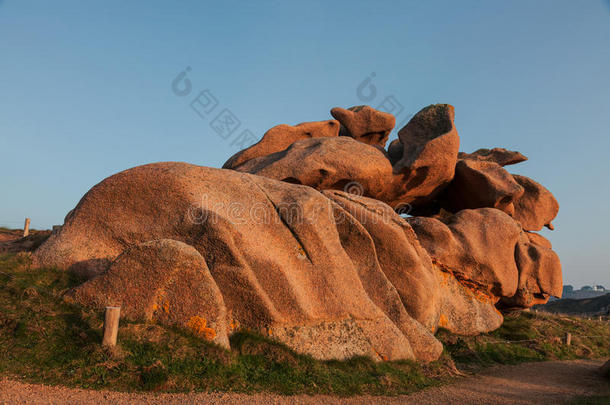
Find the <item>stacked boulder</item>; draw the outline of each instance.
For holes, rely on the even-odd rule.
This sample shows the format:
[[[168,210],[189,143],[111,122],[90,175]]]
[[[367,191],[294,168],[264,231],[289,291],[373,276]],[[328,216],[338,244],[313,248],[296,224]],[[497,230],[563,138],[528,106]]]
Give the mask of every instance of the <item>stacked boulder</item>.
[[[83,274],[90,279],[67,294],[66,299],[90,306],[120,305],[125,317],[186,327],[202,337],[228,348],[229,335],[244,328],[266,334],[301,352],[324,360],[365,354],[380,360],[411,359],[430,361],[439,357],[443,346],[433,335],[440,327],[458,334],[473,335],[497,329],[504,320],[500,311],[527,308],[562,294],[561,265],[548,240],[536,233],[556,217],[559,204],[548,190],[531,179],[509,173],[504,167],[527,159],[519,153],[497,148],[461,154],[452,105],[440,104],[427,107],[414,116],[385,149],[395,117],[367,106],[331,109],[334,120],[277,126],[267,131],[258,143],[235,154],[219,169],[174,162],[147,164],[113,175],[92,188],[66,218],[64,226],[33,254],[34,264],[58,266]]]

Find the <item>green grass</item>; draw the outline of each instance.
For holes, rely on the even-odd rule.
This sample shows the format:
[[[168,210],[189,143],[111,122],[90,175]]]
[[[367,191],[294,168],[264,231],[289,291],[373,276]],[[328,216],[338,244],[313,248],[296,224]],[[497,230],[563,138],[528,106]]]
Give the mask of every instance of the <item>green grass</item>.
[[[0,255],[0,375],[24,381],[85,388],[127,391],[149,391],[182,392],[199,391],[274,392],[284,394],[329,394],[347,396],[360,394],[389,395],[403,394],[445,382],[455,374],[454,361],[461,367],[472,365],[506,364],[525,361],[609,355],[610,330],[599,322],[530,314],[507,319],[504,326],[491,334],[475,337],[460,337],[441,331],[437,336],[446,344],[446,351],[440,360],[427,365],[408,361],[376,362],[368,358],[358,357],[343,361],[319,361],[307,356],[298,354],[283,345],[252,333],[241,331],[231,337],[231,351],[209,344],[184,330],[152,324],[121,322],[118,346],[113,351],[101,348],[102,314],[66,303],[60,298],[64,292],[82,282],[70,273],[54,269],[29,269],[27,255]],[[573,346],[567,349],[561,343],[553,342],[554,337],[562,336],[566,330],[574,332]],[[548,340],[533,343],[505,344],[491,344],[492,341],[520,340],[542,337]],[[580,339],[576,335],[582,332],[604,335],[603,339]]]
[[[361,357],[343,361],[320,361],[295,353],[283,345],[248,332],[238,332],[231,337],[232,352],[210,344],[183,330],[152,324],[121,322],[118,349],[111,351],[101,348],[102,315],[63,302],[62,293],[82,282],[66,272],[53,269],[29,270],[26,257],[4,254],[0,259],[0,375],[27,381],[97,389],[104,388],[123,391],[227,391],[248,392],[267,391],[285,394],[308,393],[324,393],[344,396],[365,393],[390,395],[406,393],[439,383],[443,362],[424,366],[411,361],[377,362]]]
[[[506,316],[502,327],[488,334],[470,337],[459,337],[451,334],[446,331],[439,331],[436,336],[443,342],[448,353],[458,365],[469,366],[485,366],[497,364],[514,364],[531,361],[564,360],[582,358],[597,358],[610,356],[610,325],[607,321],[603,322],[568,316],[555,315],[546,313],[522,312],[523,313]],[[567,332],[572,333],[572,342],[570,346],[565,345],[565,337]]]

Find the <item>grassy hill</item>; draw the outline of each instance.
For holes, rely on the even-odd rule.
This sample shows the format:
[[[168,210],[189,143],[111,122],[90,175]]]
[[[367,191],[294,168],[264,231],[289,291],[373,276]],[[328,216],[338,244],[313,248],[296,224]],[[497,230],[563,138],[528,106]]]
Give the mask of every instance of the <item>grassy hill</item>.
[[[324,393],[347,396],[358,394],[391,395],[407,393],[429,386],[443,383],[462,371],[490,365],[557,359],[610,356],[610,328],[607,323],[568,317],[529,313],[510,316],[498,331],[475,337],[460,337],[441,330],[437,335],[445,344],[446,350],[441,359],[428,365],[409,361],[375,362],[368,358],[360,357],[342,361],[321,361],[295,353],[283,345],[247,331],[238,332],[231,337],[231,352],[207,343],[184,330],[157,325],[121,321],[118,346],[114,351],[100,347],[102,328],[102,314],[65,303],[61,297],[63,292],[83,281],[65,272],[50,268],[33,270],[29,268],[27,255],[0,254],[0,376],[26,381],[86,388],[132,391],[225,391],[251,392],[263,391],[287,394],[305,393],[312,394]],[[572,345],[568,347],[561,341],[567,330],[574,335]]]
[[[550,302],[544,305],[538,306],[536,308],[546,312],[555,313],[577,315],[581,314],[590,315],[608,315],[610,311],[610,293],[599,297],[583,299],[563,299]]]

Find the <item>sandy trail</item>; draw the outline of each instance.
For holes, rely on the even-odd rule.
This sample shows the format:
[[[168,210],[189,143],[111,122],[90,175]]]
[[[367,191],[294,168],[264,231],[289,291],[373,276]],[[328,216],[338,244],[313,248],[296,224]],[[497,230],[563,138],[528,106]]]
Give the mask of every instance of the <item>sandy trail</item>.
[[[399,403],[406,404],[557,404],[564,403],[574,396],[599,394],[610,395],[610,384],[601,378],[598,371],[604,360],[575,360],[538,363],[530,363],[513,366],[500,366],[488,369],[480,374],[460,379],[453,384],[429,389],[405,396],[393,397],[375,397],[365,396],[349,398],[339,398],[327,396],[308,396],[304,395],[287,397],[271,394],[258,394],[254,395],[213,393],[173,394],[138,394],[103,391],[93,391],[22,383],[4,379],[0,380],[0,403],[57,404],[75,403],[92,404],[160,404],[205,403],[288,404],[307,404],[314,403],[337,404]]]

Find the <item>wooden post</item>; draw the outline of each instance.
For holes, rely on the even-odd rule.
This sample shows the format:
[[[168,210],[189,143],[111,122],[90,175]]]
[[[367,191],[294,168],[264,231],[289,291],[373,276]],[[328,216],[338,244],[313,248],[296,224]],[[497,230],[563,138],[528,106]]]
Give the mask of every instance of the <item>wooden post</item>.
[[[565,342],[567,346],[570,346],[571,344],[572,336],[570,332],[567,332],[565,338]]]
[[[23,235],[23,237],[25,237],[29,235],[30,219],[31,218],[26,218],[25,221]]]
[[[120,314],[120,307],[106,307],[105,312],[105,316],[103,328],[103,336],[102,345],[112,347],[116,346],[118,330]]]

